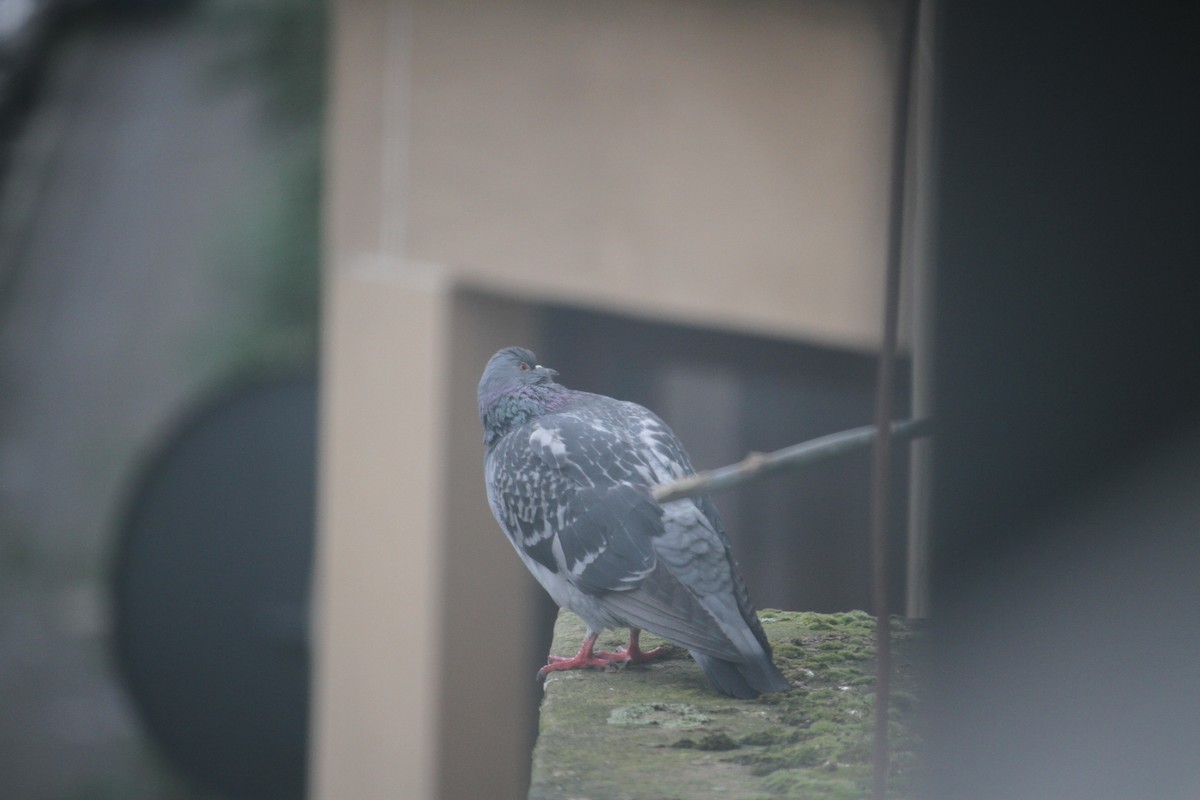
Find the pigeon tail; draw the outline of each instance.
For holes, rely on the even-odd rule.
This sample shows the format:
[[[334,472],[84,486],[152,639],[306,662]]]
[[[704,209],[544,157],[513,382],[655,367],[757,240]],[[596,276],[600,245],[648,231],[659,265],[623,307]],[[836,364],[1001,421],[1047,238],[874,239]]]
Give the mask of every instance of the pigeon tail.
[[[703,654],[697,651],[691,651],[692,656],[703,672],[709,682],[717,691],[739,699],[753,699],[764,693],[787,691],[791,686],[784,676],[765,654],[751,661],[734,662]]]

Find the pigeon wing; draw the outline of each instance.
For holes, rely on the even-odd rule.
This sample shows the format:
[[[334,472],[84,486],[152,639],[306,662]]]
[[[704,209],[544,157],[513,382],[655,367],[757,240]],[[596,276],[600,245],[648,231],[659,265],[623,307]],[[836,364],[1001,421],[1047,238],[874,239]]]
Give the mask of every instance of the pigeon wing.
[[[651,541],[663,532],[662,509],[652,498],[647,488],[629,480],[636,474],[619,440],[612,439],[609,429],[593,421],[573,415],[551,415],[534,422],[528,434],[528,443],[537,476],[545,485],[555,486],[554,535],[567,579],[580,590],[592,595],[632,590],[653,570],[657,559]]]
[[[568,500],[567,524],[558,531],[557,537],[569,581],[582,591],[594,595],[624,592],[636,589],[654,569],[657,561],[651,539],[662,532],[662,510],[644,489],[627,484],[617,484],[606,487],[584,487],[576,490]]]
[[[580,419],[551,415],[514,430],[498,442],[486,460],[488,493],[494,514],[511,540],[526,556],[589,595],[633,589],[654,567],[656,557],[650,540],[662,532],[662,510],[643,486],[613,478],[629,474],[616,459],[610,442]]]
[[[680,645],[726,658],[737,657],[744,644],[733,640],[745,634],[744,626],[729,623],[731,578],[727,542],[719,525],[712,525],[703,510],[690,501],[665,509],[650,496],[651,481],[689,474],[692,466],[677,439],[659,419],[638,405],[610,402],[591,406],[586,414],[556,415],[539,419],[529,435],[530,448],[547,472],[556,472],[555,480],[567,480],[575,487],[564,493],[565,512],[556,534],[569,582],[584,592],[601,596],[602,602],[633,626],[648,629]],[[717,598],[726,599],[717,608]]]

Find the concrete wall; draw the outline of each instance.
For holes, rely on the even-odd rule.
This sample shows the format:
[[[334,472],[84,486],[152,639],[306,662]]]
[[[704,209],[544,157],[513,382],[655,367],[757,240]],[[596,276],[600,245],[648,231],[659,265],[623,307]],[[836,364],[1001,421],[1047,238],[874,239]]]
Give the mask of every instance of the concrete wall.
[[[885,183],[891,84],[881,15],[875,5],[861,2],[772,3],[664,2],[526,2],[416,3],[406,28],[411,54],[407,237],[411,257],[456,267],[467,279],[525,295],[588,302],[622,310],[794,336],[837,344],[870,345],[878,335],[886,204]]]

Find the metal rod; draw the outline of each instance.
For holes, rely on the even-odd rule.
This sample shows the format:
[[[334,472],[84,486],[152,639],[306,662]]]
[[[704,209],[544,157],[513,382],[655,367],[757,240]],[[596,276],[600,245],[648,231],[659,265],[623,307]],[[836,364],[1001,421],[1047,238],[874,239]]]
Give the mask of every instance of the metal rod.
[[[873,606],[876,619],[876,669],[872,797],[876,800],[885,800],[890,761],[888,740],[891,664],[891,644],[887,573],[888,569],[887,533],[891,443],[889,421],[892,415],[904,221],[904,205],[912,63],[918,6],[916,0],[903,0],[892,142],[888,237],[882,338],[878,364],[875,412],[876,428],[882,433],[874,439],[871,479],[871,530]]]
[[[875,439],[876,426],[870,425],[834,433],[768,453],[752,453],[738,463],[699,473],[677,481],[655,487],[652,493],[655,500],[663,503],[729,489],[758,480],[768,475],[811,465],[867,446]],[[934,427],[931,419],[895,421],[890,427],[892,438],[915,439],[929,435]]]
[[[934,409],[933,386],[933,338],[932,305],[936,284],[936,274],[931,257],[933,233],[936,224],[931,169],[933,153],[932,120],[934,64],[933,0],[926,0],[919,10],[914,55],[910,161],[909,166],[911,214],[907,226],[911,239],[906,248],[908,259],[904,267],[910,278],[911,294],[911,414],[915,417],[931,415]],[[905,615],[909,618],[926,618],[931,612],[929,593],[930,523],[933,441],[917,442],[910,450],[906,569],[906,592]]]

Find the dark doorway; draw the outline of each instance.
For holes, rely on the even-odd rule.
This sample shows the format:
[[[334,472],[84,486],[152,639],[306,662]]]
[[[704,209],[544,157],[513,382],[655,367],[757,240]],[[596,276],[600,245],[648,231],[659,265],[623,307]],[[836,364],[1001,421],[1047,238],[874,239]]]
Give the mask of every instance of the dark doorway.
[[[558,369],[565,385],[642,403],[663,418],[684,442],[697,469],[709,469],[738,461],[750,451],[769,451],[829,433],[872,423],[876,360],[874,354],[658,322],[555,306],[544,313],[542,362]],[[869,608],[868,480],[870,452],[865,450],[715,496],[757,606],[823,611]],[[892,554],[904,554],[907,448],[897,448],[892,527]],[[892,557],[892,607],[904,607],[904,559]],[[909,392],[906,367],[902,369],[895,405],[898,416],[907,416]]]

